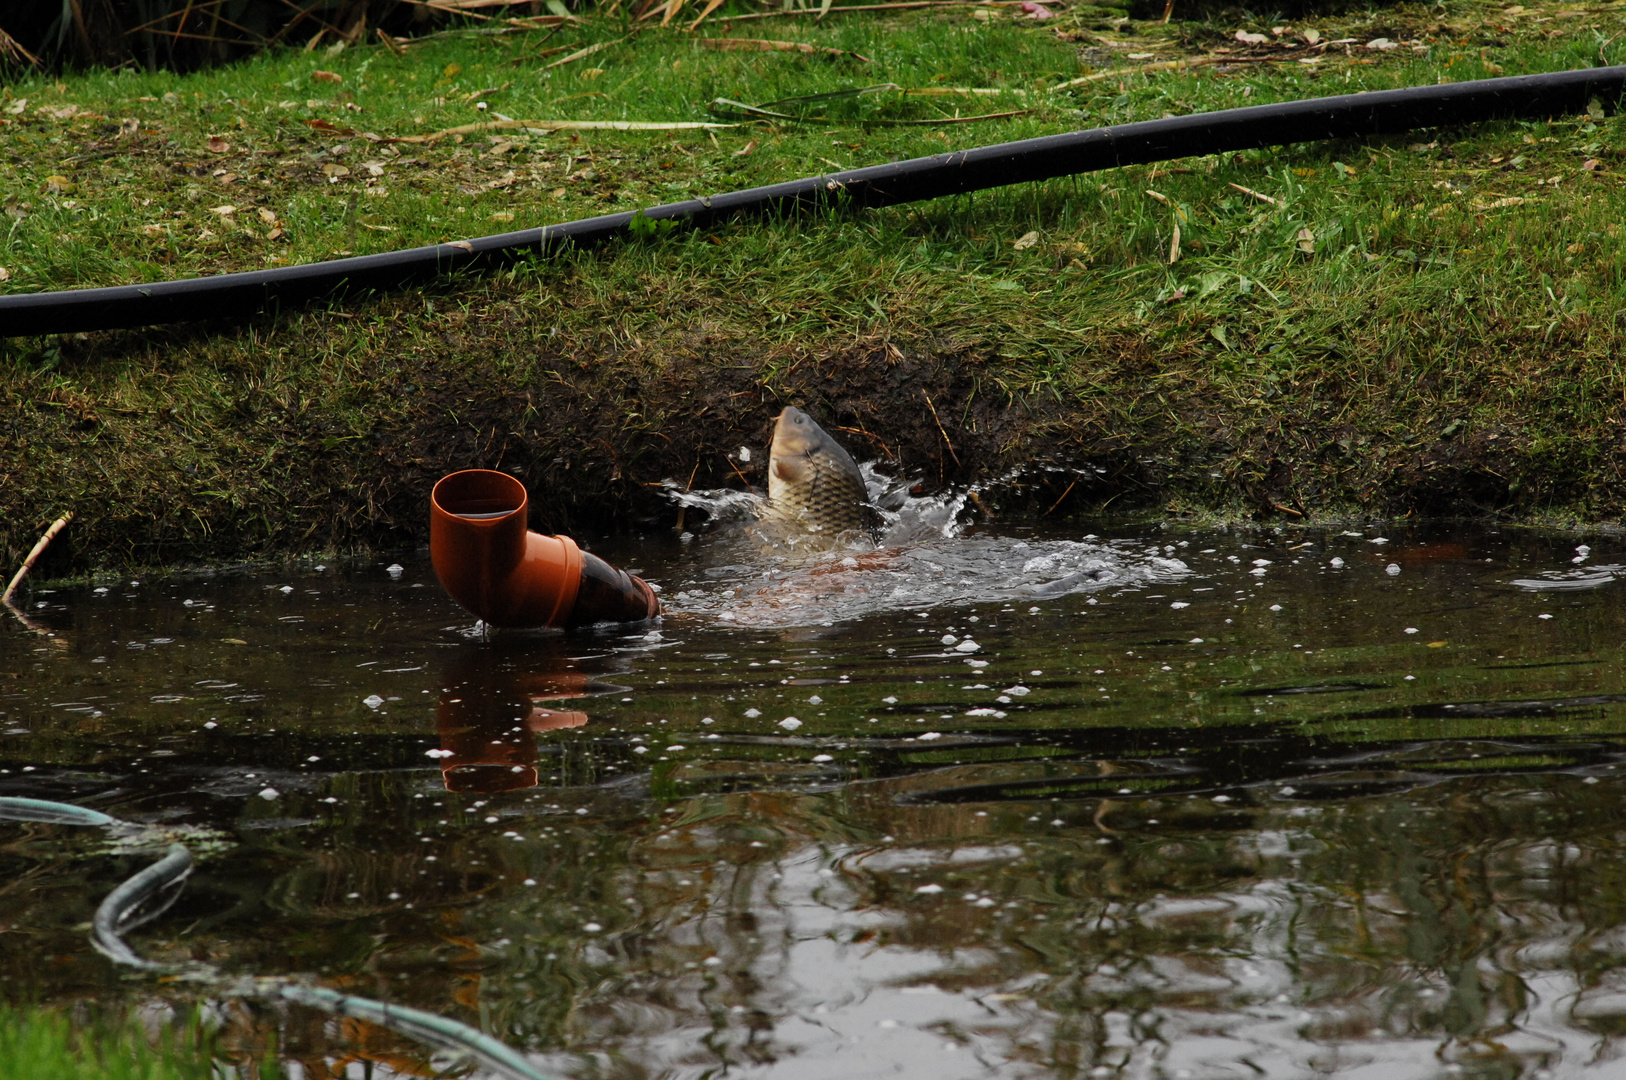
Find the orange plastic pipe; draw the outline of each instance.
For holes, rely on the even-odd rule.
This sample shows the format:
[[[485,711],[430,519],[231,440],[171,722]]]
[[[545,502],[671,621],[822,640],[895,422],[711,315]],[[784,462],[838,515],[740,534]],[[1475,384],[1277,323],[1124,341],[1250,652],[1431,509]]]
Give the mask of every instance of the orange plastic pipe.
[[[660,603],[649,584],[581,550],[570,537],[542,535],[528,530],[528,494],[522,483],[507,474],[490,470],[468,470],[448,475],[436,484],[431,496],[431,559],[440,583],[454,600],[493,628],[569,627],[608,621],[640,621],[660,614]]]

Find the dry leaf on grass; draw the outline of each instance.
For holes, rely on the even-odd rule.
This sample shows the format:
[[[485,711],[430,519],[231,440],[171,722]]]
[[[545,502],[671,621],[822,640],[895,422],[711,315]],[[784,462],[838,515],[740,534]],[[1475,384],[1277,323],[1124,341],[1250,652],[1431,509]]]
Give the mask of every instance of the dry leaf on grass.
[[[1016,240],[1011,243],[1015,250],[1026,250],[1035,246],[1038,242],[1040,235],[1038,231],[1029,231]]]
[[[311,79],[314,81],[336,83],[343,83],[343,76],[333,72],[322,70],[314,70],[311,74]]]
[[[223,137],[216,135],[210,135],[207,141],[207,147],[210,152],[218,154],[228,152],[231,148],[231,144]]]

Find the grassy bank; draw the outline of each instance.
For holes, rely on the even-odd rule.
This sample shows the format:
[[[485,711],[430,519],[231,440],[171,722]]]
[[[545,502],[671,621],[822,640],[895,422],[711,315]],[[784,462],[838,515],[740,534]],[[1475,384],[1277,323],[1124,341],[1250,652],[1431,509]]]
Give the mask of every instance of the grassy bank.
[[[0,553],[12,564],[55,515],[78,511],[55,568],[406,544],[423,539],[427,489],[445,470],[480,465],[514,470],[533,488],[537,527],[562,530],[670,523],[658,481],[722,487],[761,468],[727,456],[762,443],[781,403],[805,404],[864,457],[884,457],[932,487],[1047,463],[1072,467],[991,491],[989,503],[1073,515],[1117,509],[1315,520],[1343,514],[1494,514],[1522,520],[1609,520],[1622,514],[1621,120],[1596,114],[1256,152],[1111,172],[894,209],[674,232],[493,275],[249,322],[6,342],[0,361]],[[0,254],[12,292],[161,279],[371,252],[500,231],[1047,132],[1271,101],[1617,62],[1626,6],[1516,8],[1460,2],[1283,23],[1122,24],[1089,9],[1036,21],[1011,8],[707,23],[693,33],[598,20],[551,33],[449,37],[406,48],[284,53],[192,77],[97,73],[9,85],[0,113],[7,231]],[[725,122],[723,129],[490,131],[396,143],[500,116],[532,121]],[[796,117],[743,122],[707,110],[716,97]],[[823,51],[749,51],[706,44],[725,37],[791,41]],[[905,88],[811,102],[772,102],[881,84]],[[1218,61],[1178,71],[1157,66],[1182,56]]]

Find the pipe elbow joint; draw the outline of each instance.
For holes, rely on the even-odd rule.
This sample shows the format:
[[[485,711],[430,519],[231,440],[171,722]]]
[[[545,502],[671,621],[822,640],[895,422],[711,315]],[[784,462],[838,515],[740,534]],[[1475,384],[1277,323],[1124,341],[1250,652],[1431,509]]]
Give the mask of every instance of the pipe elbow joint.
[[[489,625],[501,628],[571,627],[607,621],[628,622],[653,619],[662,609],[650,584],[583,551],[568,536],[548,536],[528,530],[528,494],[523,484],[509,475],[491,470],[466,470],[445,476],[431,492],[431,558],[438,579],[452,599]]]

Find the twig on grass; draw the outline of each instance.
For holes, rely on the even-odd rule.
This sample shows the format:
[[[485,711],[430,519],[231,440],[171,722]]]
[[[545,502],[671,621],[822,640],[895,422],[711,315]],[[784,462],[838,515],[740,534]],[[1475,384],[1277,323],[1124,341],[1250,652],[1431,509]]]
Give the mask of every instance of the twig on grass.
[[[624,42],[628,39],[622,38],[616,40],[597,43],[580,49],[547,65],[543,70],[548,70],[574,62]]]
[[[725,2],[725,0],[708,0],[707,4],[696,19],[688,25],[687,30],[692,32],[695,28]]]
[[[809,8],[756,13],[739,16],[729,16],[725,21],[734,22],[768,18],[813,15],[822,20],[825,15],[855,12],[946,7],[977,8],[1019,6],[1027,0],[902,0],[898,2],[875,4],[833,6],[826,8]]]
[[[1243,193],[1270,205],[1279,205],[1279,200],[1273,197],[1264,194],[1247,187],[1233,183],[1229,183],[1228,186],[1237,191]]]
[[[870,63],[869,59],[855,52],[797,42],[763,39],[735,38],[702,38],[697,41],[701,47],[717,51],[775,51],[842,56],[850,56],[864,63]]]
[[[716,130],[733,128],[739,125],[696,122],[588,121],[584,120],[498,120],[463,125],[428,134],[383,138],[377,141],[384,143],[431,144],[445,138],[493,131],[512,130],[524,130],[532,134],[544,134],[557,130],[667,131],[674,130]]]
[[[1130,69],[1111,69],[1090,74],[1059,84],[1050,90],[1055,91],[1073,88],[1104,80],[1124,77],[1128,75],[1167,71],[1177,71],[1222,64],[1266,63],[1285,62],[1297,58],[1292,56],[1266,57],[1207,56],[1186,59],[1154,62]]]

